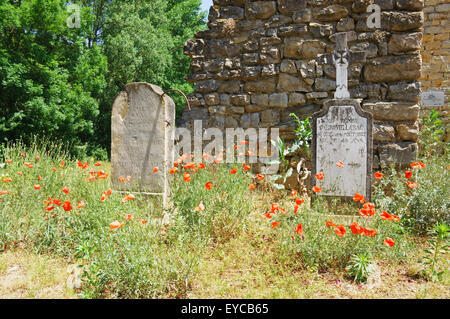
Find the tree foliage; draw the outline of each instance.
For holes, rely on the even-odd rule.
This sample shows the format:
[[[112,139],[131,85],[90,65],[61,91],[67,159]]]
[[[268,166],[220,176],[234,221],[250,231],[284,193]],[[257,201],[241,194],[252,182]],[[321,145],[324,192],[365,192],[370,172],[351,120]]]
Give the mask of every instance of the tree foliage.
[[[66,7],[72,2],[60,0],[0,0],[0,144],[21,138],[26,142],[34,135],[50,136],[71,143],[75,149],[91,152],[99,148],[108,149],[110,142],[110,117],[113,98],[129,82],[142,81],[157,84],[164,89],[177,88],[189,93],[193,88],[183,80],[189,69],[189,59],[183,55],[183,43],[205,26],[204,13],[200,11],[201,0],[109,0],[73,1],[81,6],[81,28],[70,28],[66,22],[72,13]],[[184,108],[184,102],[174,95],[178,109]]]

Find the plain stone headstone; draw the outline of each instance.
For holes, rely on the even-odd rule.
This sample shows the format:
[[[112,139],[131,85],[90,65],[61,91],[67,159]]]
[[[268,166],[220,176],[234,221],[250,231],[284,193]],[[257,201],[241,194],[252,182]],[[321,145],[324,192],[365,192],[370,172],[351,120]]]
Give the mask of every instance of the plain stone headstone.
[[[325,102],[322,110],[312,115],[313,138],[312,143],[312,178],[313,184],[323,187],[319,195],[342,197],[353,197],[356,192],[362,194],[367,200],[371,200],[371,184],[373,149],[372,131],[373,123],[372,114],[362,110],[358,101],[353,99],[334,99]],[[324,172],[324,180],[316,180],[315,173]],[[340,161],[345,165],[341,168],[335,164]]]
[[[168,171],[173,165],[174,159],[175,105],[172,99],[164,93],[160,87],[146,83],[129,83],[125,88],[114,100],[112,111],[111,128],[112,137],[111,154],[111,172],[114,190],[129,191],[163,195],[165,203],[168,192]],[[131,176],[131,181],[123,183],[119,182],[119,176]],[[155,174],[153,170],[157,166],[158,170]]]
[[[441,106],[445,105],[445,95],[443,91],[427,91],[422,93],[421,98],[421,105],[424,106]]]

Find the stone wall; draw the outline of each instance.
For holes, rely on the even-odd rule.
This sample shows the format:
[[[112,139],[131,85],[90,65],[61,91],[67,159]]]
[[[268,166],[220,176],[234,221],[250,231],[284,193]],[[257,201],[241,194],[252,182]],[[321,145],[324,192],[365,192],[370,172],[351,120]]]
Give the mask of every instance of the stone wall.
[[[450,40],[449,36],[450,30],[450,3],[446,0],[425,0],[424,17],[424,24],[422,52],[423,65],[421,81],[422,85],[422,91],[431,90],[441,90],[445,92],[446,99],[444,105],[431,107],[422,107],[425,117],[428,110],[433,109],[438,110],[448,125],[449,121],[449,112],[450,108],[448,105],[450,94],[449,76],[450,78]],[[449,135],[447,133],[447,140],[450,140]]]
[[[414,159],[417,149],[420,85],[419,81],[422,62],[420,53],[423,21],[423,0],[289,0],[267,1],[237,0],[214,0],[214,6],[210,9],[208,30],[197,33],[193,39],[186,42],[185,53],[192,58],[191,73],[186,79],[195,84],[195,92],[189,96],[193,110],[183,114],[183,125],[190,127],[193,120],[203,120],[203,125],[209,127],[279,127],[281,136],[288,141],[295,138],[293,132],[294,124],[289,114],[294,113],[303,118],[319,110],[326,99],[332,98],[335,90],[335,67],[318,63],[318,55],[331,52],[335,49],[334,36],[335,32],[347,32],[348,44],[351,51],[367,51],[366,63],[354,63],[349,66],[349,85],[351,97],[361,99],[362,107],[374,114],[374,167],[381,161],[407,164]],[[366,8],[373,2],[381,6],[381,27],[377,30],[368,28]]]

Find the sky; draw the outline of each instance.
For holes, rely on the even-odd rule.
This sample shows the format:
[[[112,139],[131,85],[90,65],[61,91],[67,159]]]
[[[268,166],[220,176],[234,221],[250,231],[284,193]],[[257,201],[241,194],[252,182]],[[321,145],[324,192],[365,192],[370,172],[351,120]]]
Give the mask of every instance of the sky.
[[[212,7],[213,0],[202,0],[202,10],[204,10],[208,12],[209,12],[209,9],[211,5]]]

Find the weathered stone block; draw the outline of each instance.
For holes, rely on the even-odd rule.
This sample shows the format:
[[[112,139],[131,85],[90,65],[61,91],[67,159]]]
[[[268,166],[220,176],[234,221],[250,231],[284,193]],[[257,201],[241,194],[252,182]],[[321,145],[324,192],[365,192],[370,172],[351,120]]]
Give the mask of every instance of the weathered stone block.
[[[292,15],[293,12],[300,9],[306,8],[306,0],[278,0],[278,9],[282,14],[287,15]]]
[[[346,7],[339,5],[331,5],[329,6],[324,8],[320,10],[317,14],[315,18],[320,21],[338,21],[343,18],[347,17],[348,13],[348,11]]]
[[[293,106],[302,105],[306,103],[306,99],[304,94],[300,93],[290,93],[289,96],[288,106]]]
[[[424,0],[396,0],[396,8],[400,10],[414,11],[418,11],[423,9],[424,5]]]
[[[303,80],[298,77],[289,75],[290,74],[281,73],[279,76],[278,86],[278,90],[284,92],[307,92],[311,90],[311,87],[306,84]]]
[[[238,106],[244,106],[250,104],[250,96],[247,94],[235,94],[237,95],[232,95],[230,98],[232,104]]]
[[[394,100],[401,100],[405,101],[418,102],[420,98],[421,87],[419,82],[400,82],[393,84],[389,85],[388,93],[387,94],[387,98]]]
[[[334,91],[336,88],[336,81],[325,78],[317,78],[315,81],[315,83],[314,87],[316,91]]]
[[[395,130],[393,126],[388,124],[374,124],[373,127],[373,138],[375,142],[382,142],[380,143],[393,142],[395,139]]]
[[[273,93],[275,90],[276,86],[275,79],[273,78],[267,78],[262,80],[256,81],[250,81],[245,83],[244,87],[244,91],[253,93]]]
[[[369,102],[365,102],[362,107],[363,109],[372,113],[375,120],[390,120],[394,119],[398,121],[417,120],[419,115],[419,105],[414,103],[402,102],[374,102],[376,103]]]
[[[276,64],[281,62],[281,56],[280,51],[278,48],[272,47],[274,48],[266,48],[262,49],[260,55],[260,59],[262,64]]]
[[[246,5],[246,17],[249,19],[267,19],[269,18],[276,13],[276,5],[275,1],[257,1],[253,2],[248,2]]]
[[[336,30],[339,32],[354,30],[355,28],[355,23],[353,19],[349,17],[347,17],[342,19],[337,23]]]
[[[315,58],[320,54],[321,54],[325,53],[326,43],[322,41],[318,40],[305,40],[302,44],[300,54],[300,58]]]
[[[380,161],[381,165],[387,165],[394,164],[402,166],[408,166],[411,162],[415,161],[418,149],[418,145],[415,143],[404,142],[404,143],[389,144],[378,146]]]
[[[364,69],[364,79],[369,82],[385,82],[408,81],[413,81],[420,78],[421,60],[420,55],[413,55],[409,56],[394,57],[390,56],[377,58],[369,62]]]
[[[203,39],[190,39],[185,42],[184,49],[184,53],[185,55],[189,55],[191,57],[199,56],[203,55],[205,43]]]
[[[206,94],[205,97],[205,102],[207,106],[218,105],[220,103],[219,94],[217,93],[212,93],[210,94]]]
[[[310,22],[311,20],[311,10],[308,8],[304,8],[306,9],[297,10],[299,11],[294,12],[293,17],[293,22],[297,23],[301,23]]]
[[[270,95],[269,96],[269,106],[272,107],[277,107],[284,108],[288,106],[288,95],[285,93],[275,93]]]
[[[280,70],[283,74],[284,73],[296,74],[297,72],[296,66],[294,61],[292,60],[283,60],[280,66]]]
[[[254,80],[260,77],[261,71],[261,66],[253,66],[251,67],[244,67],[242,70],[242,79],[247,80]]]
[[[401,53],[409,51],[418,50],[421,48],[422,32],[414,32],[416,33],[400,34],[392,34],[391,38],[388,45],[388,53]]]
[[[217,90],[217,92],[222,93],[238,93],[240,90],[240,81],[238,80],[232,80],[228,81],[225,81],[219,84]]]
[[[396,129],[398,137],[400,140],[417,142],[419,133],[419,127],[417,122],[415,122],[411,124],[404,123],[396,125]]]
[[[268,64],[263,66],[261,72],[261,76],[264,78],[268,77],[272,77],[278,74],[278,69],[276,65],[274,64]]]
[[[392,12],[382,12],[381,17],[381,25],[382,29],[386,30],[397,31],[405,31],[417,29],[423,26],[424,19],[423,12],[400,12],[394,11]]]

